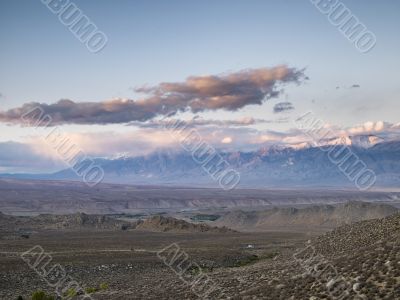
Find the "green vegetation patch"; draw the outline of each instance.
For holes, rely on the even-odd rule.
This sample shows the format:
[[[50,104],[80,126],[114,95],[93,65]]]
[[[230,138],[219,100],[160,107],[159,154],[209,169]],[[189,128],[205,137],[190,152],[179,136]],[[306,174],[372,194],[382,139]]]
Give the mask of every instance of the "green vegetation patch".
[[[55,300],[55,297],[51,295],[46,294],[44,291],[40,290],[36,291],[32,294],[32,300]]]

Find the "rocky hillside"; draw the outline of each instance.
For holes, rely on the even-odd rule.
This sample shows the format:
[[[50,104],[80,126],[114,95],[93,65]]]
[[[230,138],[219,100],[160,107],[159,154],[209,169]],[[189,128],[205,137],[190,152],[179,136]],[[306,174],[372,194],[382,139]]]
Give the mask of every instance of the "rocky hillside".
[[[16,216],[7,215],[0,213],[0,227],[4,230],[11,230],[15,231],[22,230],[53,229],[100,229],[113,230],[128,229],[131,225],[130,223],[118,220],[102,215],[90,215],[83,213],[79,213],[67,215],[58,215],[42,214],[34,217]]]
[[[154,216],[145,220],[138,220],[135,229],[140,230],[150,231],[165,232],[190,232],[194,233],[205,232],[211,232],[220,233],[231,232],[233,231],[225,227],[213,227],[206,224],[195,224],[187,222],[183,220],[176,219],[171,217],[158,216]]]
[[[5,215],[0,212],[0,235],[11,237],[25,236],[36,230],[62,230],[135,230],[159,232],[173,232],[177,233],[182,232],[191,233],[208,232],[217,233],[234,232],[226,227],[213,227],[206,224],[195,224],[170,217],[166,217],[157,215],[144,220],[139,220],[135,222],[130,222],[118,220],[104,215],[90,215],[82,213],[78,213],[69,215],[54,215],[46,214],[33,217],[26,217]]]
[[[394,243],[400,244],[400,213],[384,218],[369,220],[339,227],[317,238],[312,242],[319,252],[326,256],[336,256],[354,254],[358,254],[359,249],[363,248],[368,249],[373,248],[378,245]]]
[[[279,228],[293,228],[297,229],[304,228],[310,228],[326,230],[334,228],[342,225],[349,224],[360,221],[385,217],[395,213],[399,210],[392,206],[384,204],[353,201],[347,203],[335,205],[317,205],[299,209],[297,208],[276,208],[268,210],[246,212],[241,210],[230,212],[216,222],[217,226],[225,226],[243,231],[254,231],[273,230]]]
[[[341,227],[316,239],[312,244],[315,248],[317,253],[321,255],[334,265],[338,273],[349,286],[349,299],[400,299],[400,213],[389,217],[375,220],[371,220]],[[321,283],[318,288],[321,292],[324,287]]]
[[[400,213],[386,218],[365,221],[343,226],[310,241],[301,247],[281,253],[272,260],[266,260],[244,268],[229,271],[223,270],[213,273],[212,277],[218,288],[215,295],[222,295],[220,299],[271,299],[308,300],[331,299],[361,300],[400,299]]]

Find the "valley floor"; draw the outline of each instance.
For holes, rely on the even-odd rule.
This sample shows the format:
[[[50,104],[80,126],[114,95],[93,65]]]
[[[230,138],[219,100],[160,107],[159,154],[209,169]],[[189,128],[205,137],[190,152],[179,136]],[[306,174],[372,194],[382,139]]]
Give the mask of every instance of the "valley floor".
[[[54,294],[54,288],[49,287],[43,279],[22,259],[21,254],[38,245],[54,259],[48,264],[47,269],[56,264],[63,266],[68,274],[81,284],[84,289],[98,286],[103,283],[107,283],[108,288],[92,294],[92,299],[194,299],[198,297],[191,290],[191,286],[183,282],[178,275],[157,256],[158,251],[174,243],[180,247],[180,251],[187,254],[189,261],[200,265],[205,275],[213,277],[222,272],[235,272],[253,264],[271,261],[278,255],[301,245],[309,237],[305,234],[276,232],[264,233],[227,233],[223,234],[213,233],[164,233],[132,231],[104,231],[96,230],[74,231],[50,231],[46,230],[34,234],[28,239],[0,240],[0,299],[16,299],[20,295],[29,300],[32,292],[41,289]],[[238,285],[232,282],[232,288]],[[229,286],[223,289],[229,291]]]
[[[60,264],[65,271],[84,290],[91,293],[90,298],[68,297],[64,299],[196,299],[294,299],[400,299],[400,214],[388,218],[361,222],[341,227],[321,236],[311,236],[306,234],[285,232],[247,233],[160,233],[140,231],[106,231],[96,230],[74,231],[40,231],[26,239],[0,240],[0,299],[12,300],[21,295],[25,299],[30,299],[30,295],[39,288],[54,295],[55,288],[50,287],[21,257],[21,253],[39,244],[52,259],[49,265]],[[24,254],[24,258],[35,262],[37,257]],[[72,296],[71,289],[64,289],[64,296]],[[41,261],[36,270],[44,265]]]

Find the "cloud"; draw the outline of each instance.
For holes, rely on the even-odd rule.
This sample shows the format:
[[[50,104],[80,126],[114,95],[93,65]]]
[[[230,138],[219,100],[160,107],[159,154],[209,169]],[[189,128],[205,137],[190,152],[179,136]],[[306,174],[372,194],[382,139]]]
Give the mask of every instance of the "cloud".
[[[231,137],[227,136],[228,137],[224,137],[221,141],[221,143],[225,144],[229,144],[233,142],[231,141],[233,141]]]
[[[294,107],[291,102],[280,102],[275,105],[273,109],[274,113],[278,113],[285,112],[292,110],[294,110]]]
[[[65,167],[63,163],[46,155],[42,152],[37,150],[35,146],[29,143],[9,142],[0,142],[0,173],[4,173],[27,172],[41,170],[42,172],[49,171],[53,171],[58,170]]]
[[[26,103],[20,107],[14,108],[0,113],[0,122],[23,124],[21,117],[28,112],[36,108],[52,118],[51,125],[68,124],[109,124],[126,123],[134,121],[142,122],[150,120],[158,116],[170,116],[178,112],[189,111],[195,113],[204,111],[221,110],[235,111],[248,105],[260,105],[269,99],[278,97],[282,91],[282,85],[289,83],[301,83],[306,77],[303,70],[299,70],[285,66],[279,66],[270,68],[249,69],[227,74],[206,76],[190,76],[184,82],[176,83],[161,83],[157,86],[136,88],[136,92],[147,94],[143,99],[134,100],[128,99],[117,99],[100,102],[75,102],[71,100],[64,99],[52,104],[34,102]]]
[[[243,118],[231,120],[221,120],[209,119],[195,118],[188,120],[179,120],[170,118],[161,120],[152,120],[145,122],[139,122],[135,121],[128,124],[130,126],[134,126],[142,128],[163,128],[171,122],[184,121],[187,125],[192,127],[205,126],[235,127],[248,126],[259,124],[284,123],[288,122],[287,118],[281,118],[274,120],[261,119],[257,119],[250,117],[243,117]]]
[[[305,77],[302,69],[298,70],[284,66],[279,66],[272,68],[251,69],[225,75],[215,76],[195,76],[189,77],[184,83],[162,83],[154,87],[144,87],[136,89],[136,92],[141,92],[154,95],[157,99],[162,98],[169,99],[172,95],[172,99],[176,101],[183,100],[185,107],[188,105],[193,112],[208,110],[224,109],[233,111],[250,104],[261,104],[266,100],[278,96],[279,92],[277,88],[278,83],[299,82]]]
[[[347,129],[348,134],[370,134],[375,133],[375,134],[383,132],[391,132],[395,130],[396,130],[396,125],[389,123],[381,121],[371,122],[373,121],[368,121],[364,123]]]

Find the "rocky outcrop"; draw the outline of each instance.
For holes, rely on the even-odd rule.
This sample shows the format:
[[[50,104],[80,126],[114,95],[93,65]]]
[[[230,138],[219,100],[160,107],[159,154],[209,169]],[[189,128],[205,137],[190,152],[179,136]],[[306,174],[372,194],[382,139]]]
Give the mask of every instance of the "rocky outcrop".
[[[140,230],[166,232],[193,232],[191,233],[208,232],[219,233],[234,232],[226,227],[213,227],[203,223],[199,224],[190,223],[183,220],[177,219],[171,217],[159,216],[154,216],[145,220],[139,220],[136,224],[135,229]]]
[[[0,225],[3,230],[17,231],[21,229],[31,230],[44,229],[69,229],[74,230],[87,229],[122,230],[131,228],[132,224],[128,222],[121,221],[104,215],[91,215],[83,213],[75,213],[77,214],[63,215],[56,215],[46,214],[30,217],[20,216],[0,215]]]

